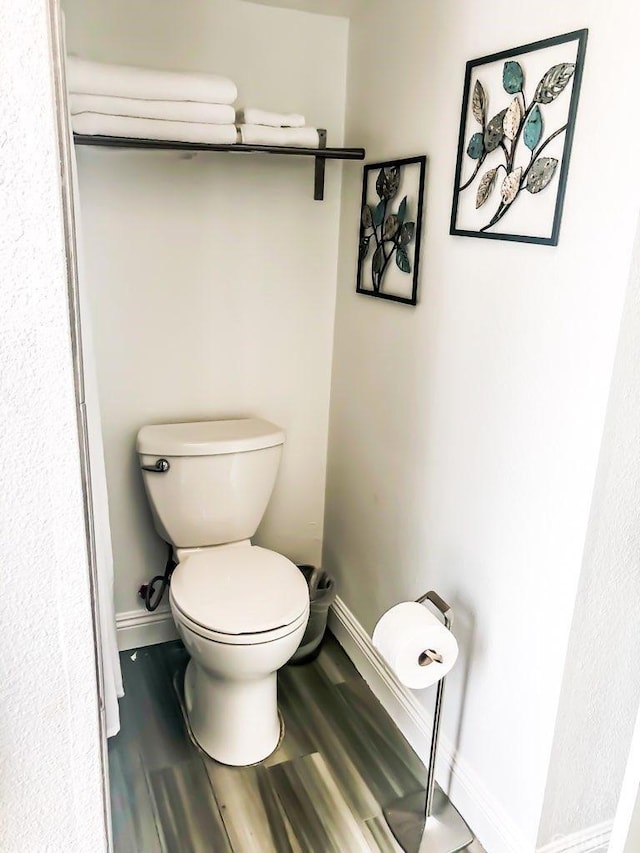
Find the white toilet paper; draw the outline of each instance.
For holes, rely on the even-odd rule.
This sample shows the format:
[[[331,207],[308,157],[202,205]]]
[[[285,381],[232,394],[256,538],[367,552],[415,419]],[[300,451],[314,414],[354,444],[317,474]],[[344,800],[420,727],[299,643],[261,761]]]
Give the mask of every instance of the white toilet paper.
[[[414,602],[403,602],[393,607],[383,614],[375,627],[373,634],[373,643],[402,683],[406,686],[415,689],[421,689],[433,685],[447,674],[453,666],[458,656],[458,647],[455,637],[424,605]],[[442,662],[432,662],[421,666],[421,661],[426,662],[422,654],[430,649],[442,657]]]

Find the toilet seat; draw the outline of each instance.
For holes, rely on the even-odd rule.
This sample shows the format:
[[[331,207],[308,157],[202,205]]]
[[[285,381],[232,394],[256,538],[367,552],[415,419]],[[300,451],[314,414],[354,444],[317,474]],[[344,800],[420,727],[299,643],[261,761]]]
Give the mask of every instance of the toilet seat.
[[[230,545],[194,553],[179,564],[172,575],[170,591],[171,605],[177,617],[195,633],[208,639],[234,645],[245,645],[274,641],[294,631],[308,618],[309,600],[307,584],[300,570],[283,555],[257,546],[238,547]]]
[[[193,633],[206,640],[225,645],[236,646],[255,646],[269,643],[282,639],[290,634],[295,633],[301,625],[306,625],[309,613],[309,605],[294,623],[272,631],[235,635],[222,633],[204,627],[198,623],[194,622],[178,607],[170,593],[170,603],[174,618]]]

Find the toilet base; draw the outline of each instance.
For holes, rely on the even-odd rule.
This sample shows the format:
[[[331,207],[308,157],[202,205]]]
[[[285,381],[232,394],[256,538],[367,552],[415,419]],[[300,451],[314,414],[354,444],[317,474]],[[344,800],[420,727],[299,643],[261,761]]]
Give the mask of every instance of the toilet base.
[[[273,672],[262,678],[235,682],[217,679],[197,665],[192,657],[186,669],[184,685],[185,710],[194,740],[205,753],[218,762],[233,766],[244,766],[261,762],[275,751],[281,739],[281,726],[277,708],[277,673]]]

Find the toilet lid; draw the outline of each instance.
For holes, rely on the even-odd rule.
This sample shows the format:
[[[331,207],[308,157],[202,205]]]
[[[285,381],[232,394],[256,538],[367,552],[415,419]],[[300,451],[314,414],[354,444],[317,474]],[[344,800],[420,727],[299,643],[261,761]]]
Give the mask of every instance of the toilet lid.
[[[176,606],[192,621],[210,630],[233,635],[265,632],[286,626],[296,621],[308,607],[309,597],[306,581],[297,566],[280,554],[255,546],[230,546],[209,551],[198,552],[188,557],[176,567],[171,579],[171,593]]]

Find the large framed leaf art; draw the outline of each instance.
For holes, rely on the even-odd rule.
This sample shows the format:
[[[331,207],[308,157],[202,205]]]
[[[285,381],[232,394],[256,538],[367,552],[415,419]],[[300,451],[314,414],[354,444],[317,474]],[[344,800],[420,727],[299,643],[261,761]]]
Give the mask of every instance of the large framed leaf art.
[[[417,305],[418,278],[422,224],[424,187],[426,170],[426,156],[421,156],[368,165],[364,169],[360,223],[357,280],[356,292],[411,305]]]
[[[470,61],[466,67],[450,230],[450,234],[556,246],[558,242],[587,41],[588,30],[583,29]]]

